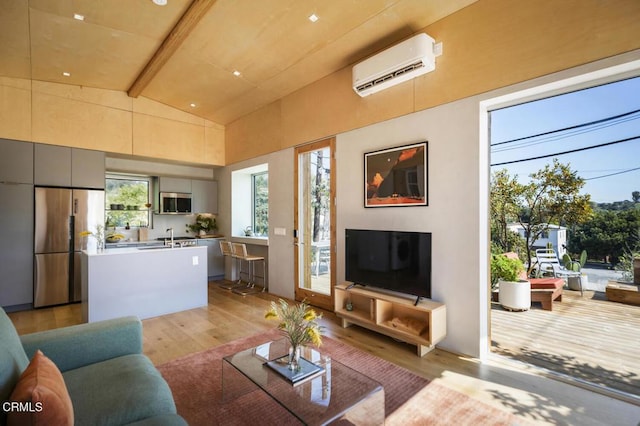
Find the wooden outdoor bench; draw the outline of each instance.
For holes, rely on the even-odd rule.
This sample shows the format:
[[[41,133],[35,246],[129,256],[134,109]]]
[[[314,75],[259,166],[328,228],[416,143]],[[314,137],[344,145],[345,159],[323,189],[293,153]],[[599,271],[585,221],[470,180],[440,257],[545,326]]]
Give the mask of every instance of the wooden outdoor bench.
[[[535,278],[529,280],[531,284],[531,302],[541,302],[542,308],[544,310],[553,310],[553,301],[562,302],[562,293],[564,285],[564,280],[560,278]]]
[[[621,283],[613,281],[610,281],[606,288],[606,294],[607,300],[622,303],[640,306],[640,287],[636,285]]]

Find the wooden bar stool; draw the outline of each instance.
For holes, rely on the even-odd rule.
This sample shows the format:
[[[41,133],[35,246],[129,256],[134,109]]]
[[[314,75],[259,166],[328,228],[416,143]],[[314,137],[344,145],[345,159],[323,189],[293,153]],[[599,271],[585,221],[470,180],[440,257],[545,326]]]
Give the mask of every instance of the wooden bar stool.
[[[248,271],[246,274],[248,277],[248,284],[244,287],[237,287],[233,288],[233,292],[238,294],[245,295],[262,291],[266,291],[267,287],[266,282],[266,265],[265,258],[261,256],[250,255],[247,251],[246,245],[242,243],[232,243],[232,255],[240,261],[239,277],[241,280],[242,268],[242,261],[246,262],[248,266]],[[263,276],[258,276],[258,278],[262,278],[263,284],[262,290],[255,287],[255,262],[263,262]]]
[[[236,266],[238,270],[240,260],[233,255],[232,244],[230,241],[220,240],[219,243],[221,251],[224,257],[228,257],[235,260]],[[237,287],[244,286],[239,278],[237,281],[226,281],[220,284],[219,283],[219,287],[229,290],[231,290]]]

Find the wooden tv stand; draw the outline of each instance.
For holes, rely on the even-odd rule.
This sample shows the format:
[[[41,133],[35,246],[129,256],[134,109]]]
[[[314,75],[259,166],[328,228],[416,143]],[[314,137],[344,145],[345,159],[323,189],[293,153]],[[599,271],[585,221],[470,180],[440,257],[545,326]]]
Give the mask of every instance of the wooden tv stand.
[[[335,314],[342,319],[342,326],[346,327],[355,324],[417,346],[417,353],[420,358],[434,348],[435,344],[441,341],[446,335],[446,308],[444,304],[428,300],[422,300],[416,305],[413,300],[357,286],[349,287],[349,283],[335,286]],[[347,310],[347,304],[350,300],[353,310]]]

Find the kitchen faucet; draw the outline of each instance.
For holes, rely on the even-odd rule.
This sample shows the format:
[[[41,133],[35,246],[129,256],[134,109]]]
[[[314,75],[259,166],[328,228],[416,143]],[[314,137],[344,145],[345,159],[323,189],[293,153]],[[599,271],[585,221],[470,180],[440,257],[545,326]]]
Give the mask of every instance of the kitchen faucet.
[[[174,230],[173,228],[169,228],[165,231],[168,232],[170,232],[170,247],[173,248],[174,246]]]

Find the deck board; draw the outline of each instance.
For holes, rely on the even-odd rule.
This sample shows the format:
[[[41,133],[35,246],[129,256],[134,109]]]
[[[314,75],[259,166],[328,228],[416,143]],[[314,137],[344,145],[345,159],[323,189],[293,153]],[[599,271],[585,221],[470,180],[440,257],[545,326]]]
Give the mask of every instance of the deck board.
[[[640,395],[640,362],[638,358],[640,351],[640,307],[608,301],[602,292],[586,291],[582,297],[579,292],[564,289],[562,302],[554,301],[553,311],[542,310],[539,303],[534,303],[529,311],[513,312],[502,309],[498,303],[492,303],[491,315],[492,351],[534,365],[635,395]]]

